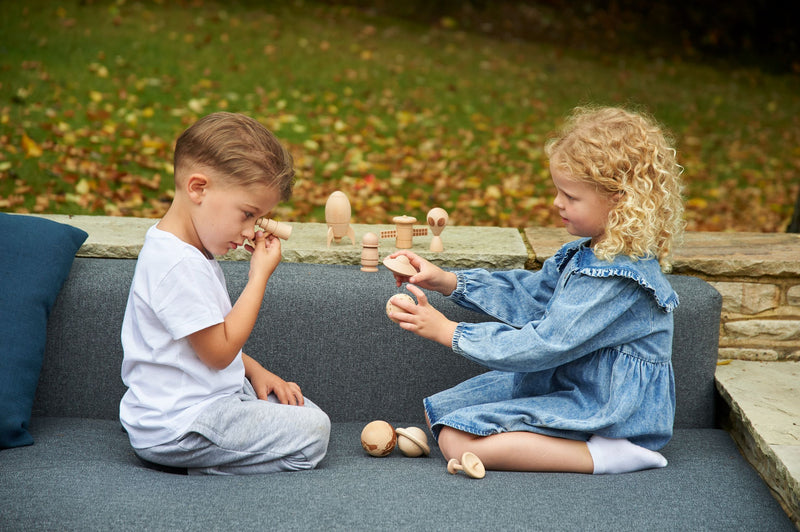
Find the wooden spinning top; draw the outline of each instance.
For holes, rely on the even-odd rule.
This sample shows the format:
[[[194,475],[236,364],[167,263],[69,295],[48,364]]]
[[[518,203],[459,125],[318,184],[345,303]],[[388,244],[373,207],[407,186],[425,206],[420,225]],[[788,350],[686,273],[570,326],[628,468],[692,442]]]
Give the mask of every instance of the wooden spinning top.
[[[383,264],[390,270],[395,273],[410,277],[419,272],[410,264],[408,257],[404,255],[400,255],[394,259],[387,257],[383,260]]]
[[[461,462],[454,458],[449,461],[447,465],[447,471],[452,474],[457,474],[458,471],[462,471],[471,478],[480,479],[484,477],[486,472],[484,466],[479,458],[474,453],[467,451],[462,455]]]

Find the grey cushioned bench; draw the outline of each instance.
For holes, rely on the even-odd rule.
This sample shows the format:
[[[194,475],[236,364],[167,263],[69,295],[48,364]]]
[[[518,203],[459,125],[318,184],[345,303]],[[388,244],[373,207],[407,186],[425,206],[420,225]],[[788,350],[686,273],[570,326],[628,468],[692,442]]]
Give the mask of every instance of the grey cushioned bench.
[[[359,433],[368,421],[384,418],[396,427],[423,426],[422,398],[484,370],[442,347],[400,330],[384,314],[385,301],[396,291],[390,273],[365,274],[358,267],[282,263],[271,280],[259,320],[245,351],[277,374],[299,383],[306,394],[328,412],[333,424],[328,457],[313,471],[242,477],[192,477],[146,467],[131,450],[118,421],[118,402],[125,390],[118,375],[122,356],[119,332],[135,261],[78,258],[50,316],[46,351],[30,427],[35,445],[0,451],[0,530],[113,530],[388,529],[453,530],[564,529],[641,530],[794,530],[790,521],[726,433],[715,426],[715,369],[721,296],[706,283],[695,278],[674,276],[670,279],[683,301],[677,311],[674,351],[678,403],[675,436],[663,451],[670,464],[664,469],[614,476],[489,472],[482,481],[449,475],[436,445],[428,458],[406,458],[397,451],[386,458],[371,458],[360,448]],[[241,292],[249,264],[226,261],[223,265],[233,299]],[[431,301],[454,319],[465,321],[485,319],[431,293]]]

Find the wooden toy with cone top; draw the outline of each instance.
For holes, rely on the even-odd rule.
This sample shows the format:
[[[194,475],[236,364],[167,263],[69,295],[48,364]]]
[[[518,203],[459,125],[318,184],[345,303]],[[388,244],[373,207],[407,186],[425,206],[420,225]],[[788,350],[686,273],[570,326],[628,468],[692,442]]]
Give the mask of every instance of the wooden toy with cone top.
[[[463,454],[460,462],[455,458],[450,459],[447,465],[447,471],[452,474],[456,475],[458,471],[462,471],[471,478],[480,479],[484,477],[486,473],[485,468],[478,456],[471,452],[468,451]]]
[[[366,272],[377,272],[378,270],[377,266],[379,262],[379,250],[378,252],[379,241],[378,236],[371,232],[367,232],[362,238],[361,271]]]
[[[395,230],[381,231],[380,238],[395,238],[395,246],[399,249],[408,249],[412,247],[414,236],[425,236],[428,232],[428,228],[414,228],[413,225],[417,220],[415,217],[405,215],[401,216],[397,216],[393,218],[396,228]]]
[[[442,208],[437,207],[430,210],[427,215],[427,222],[434,236],[433,237],[430,246],[430,251],[437,252],[442,252],[444,249],[440,235],[448,221],[448,213]]]
[[[325,212],[325,218],[328,226],[327,237],[327,247],[330,247],[331,241],[340,242],[344,236],[348,236],[355,246],[355,236],[353,228],[350,226],[351,208],[349,200],[345,194],[341,191],[335,191],[329,197],[326,203]]]

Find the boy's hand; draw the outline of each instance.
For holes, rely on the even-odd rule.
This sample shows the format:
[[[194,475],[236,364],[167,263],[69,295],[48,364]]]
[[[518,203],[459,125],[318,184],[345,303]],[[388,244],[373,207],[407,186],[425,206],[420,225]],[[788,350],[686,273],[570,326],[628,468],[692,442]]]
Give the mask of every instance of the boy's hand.
[[[259,399],[266,401],[270,393],[274,394],[281,404],[297,406],[302,406],[304,401],[300,386],[293,382],[288,382],[276,375],[263,368],[259,371],[255,371],[249,378]]]
[[[397,321],[402,328],[425,338],[438,342],[450,348],[457,323],[448,319],[428,302],[427,297],[423,291],[413,284],[408,284],[407,289],[417,297],[417,305],[402,298],[394,298],[390,300],[395,308],[401,311],[394,310],[391,314],[391,318]]]
[[[411,283],[425,289],[436,291],[444,295],[449,295],[456,289],[457,281],[455,274],[451,272],[447,272],[430,262],[410,251],[401,250],[390,255],[390,259],[398,256],[403,255],[409,259],[409,263],[419,272],[411,277],[393,273],[398,288],[404,283]]]
[[[266,274],[268,279],[277,267],[281,260],[281,244],[279,239],[271,234],[267,234],[262,231],[258,231],[255,236],[255,241],[253,247],[248,249],[252,254],[250,262],[250,278],[252,279],[254,274]]]

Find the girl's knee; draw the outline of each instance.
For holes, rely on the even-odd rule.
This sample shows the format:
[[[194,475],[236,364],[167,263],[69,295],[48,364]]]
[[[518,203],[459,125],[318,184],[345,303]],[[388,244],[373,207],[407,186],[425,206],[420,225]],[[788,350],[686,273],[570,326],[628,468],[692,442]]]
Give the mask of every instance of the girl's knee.
[[[474,440],[474,436],[468,433],[449,427],[445,426],[441,428],[438,438],[438,444],[440,449],[446,460],[453,458],[460,458],[464,452],[470,450],[470,443]]]

